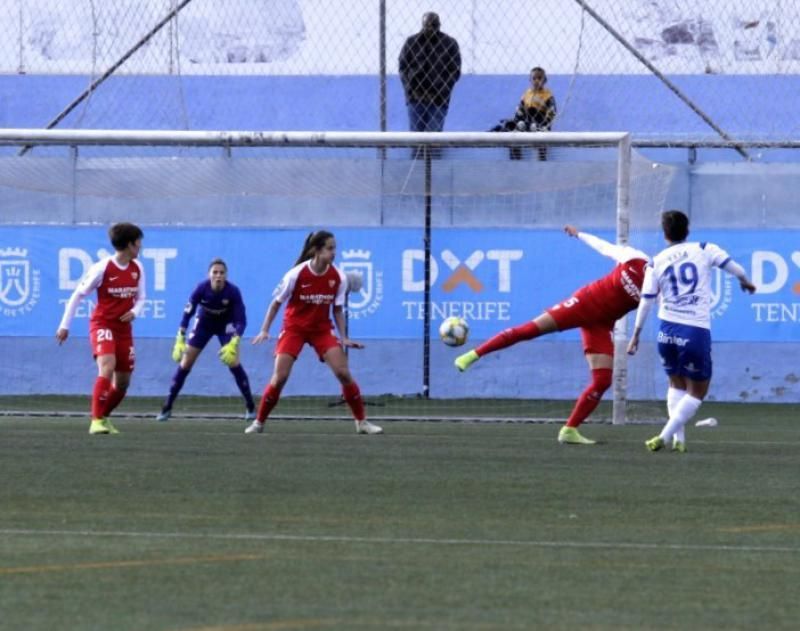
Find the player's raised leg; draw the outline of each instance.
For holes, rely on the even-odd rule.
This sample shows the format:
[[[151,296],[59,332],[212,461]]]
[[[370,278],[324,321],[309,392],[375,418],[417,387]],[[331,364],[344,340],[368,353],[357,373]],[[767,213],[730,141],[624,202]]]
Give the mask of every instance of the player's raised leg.
[[[457,357],[454,362],[455,367],[462,372],[466,370],[481,357],[511,346],[521,341],[530,340],[557,330],[556,323],[550,314],[544,312],[535,319],[516,326],[505,329],[477,347]]]

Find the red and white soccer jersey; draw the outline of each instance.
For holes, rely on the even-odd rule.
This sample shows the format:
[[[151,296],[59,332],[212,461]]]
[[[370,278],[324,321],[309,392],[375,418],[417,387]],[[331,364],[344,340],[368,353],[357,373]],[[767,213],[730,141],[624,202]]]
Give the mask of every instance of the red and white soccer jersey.
[[[111,324],[120,325],[119,319],[126,313],[133,310],[137,315],[136,306],[140,312],[144,295],[144,277],[141,265],[135,260],[131,261],[124,269],[119,266],[113,258],[109,258],[103,267],[101,280],[96,289],[98,301],[91,317],[92,324],[102,325]]]
[[[304,344],[312,344],[321,360],[328,350],[340,344],[333,332],[333,324],[330,316],[332,307],[344,305],[347,282],[343,273],[332,264],[321,274],[317,274],[310,268],[310,260],[296,266],[287,272],[273,294],[275,301],[286,304],[282,328],[275,350],[276,354],[287,353],[297,358]]]
[[[569,298],[546,310],[554,319],[559,330],[581,328],[585,353],[594,353],[613,354],[613,343],[611,332],[616,321],[637,307],[640,299],[645,267],[649,260],[646,254],[629,246],[619,246],[585,233],[579,233],[579,238],[599,252],[616,260],[618,264],[610,273],[578,290]]]
[[[637,307],[640,299],[645,267],[648,262],[646,258],[635,258],[618,264],[609,274],[585,286],[576,292],[576,296],[586,303],[591,305],[598,318],[615,321]]]
[[[67,304],[59,328],[68,330],[80,300],[96,290],[97,294],[97,302],[90,319],[90,342],[95,356],[115,353],[117,359],[116,370],[126,372],[132,372],[135,358],[133,343],[131,322],[121,322],[119,318],[131,311],[138,317],[144,305],[145,293],[144,271],[140,263],[134,259],[123,267],[111,256],[92,265],[75,290]]]
[[[287,272],[273,294],[275,300],[286,305],[283,322],[283,329],[298,329],[309,331],[331,330],[333,326],[330,315],[332,306],[343,306],[347,284],[346,277],[336,266],[330,265],[324,273],[318,274],[312,271],[309,260],[294,267]]]

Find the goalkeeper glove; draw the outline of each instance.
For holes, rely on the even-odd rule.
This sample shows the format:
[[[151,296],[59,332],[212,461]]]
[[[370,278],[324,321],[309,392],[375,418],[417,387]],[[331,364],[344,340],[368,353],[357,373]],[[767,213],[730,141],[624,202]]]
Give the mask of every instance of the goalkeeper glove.
[[[238,348],[240,341],[240,337],[238,336],[233,336],[229,342],[221,347],[219,353],[220,360],[227,366],[232,366],[238,358]]]
[[[176,363],[180,362],[183,355],[186,350],[187,346],[184,332],[179,331],[176,336],[174,345],[172,351],[172,358]]]

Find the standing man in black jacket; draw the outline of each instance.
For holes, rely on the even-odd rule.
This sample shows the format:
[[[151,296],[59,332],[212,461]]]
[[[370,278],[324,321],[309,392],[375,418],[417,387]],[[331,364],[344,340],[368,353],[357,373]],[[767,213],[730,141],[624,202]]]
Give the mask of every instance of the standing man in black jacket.
[[[452,90],[461,75],[461,58],[458,42],[452,37],[440,31],[440,19],[436,13],[428,12],[423,15],[421,31],[406,40],[399,57],[399,70],[405,93],[409,116],[410,131],[442,131],[449,106]]]

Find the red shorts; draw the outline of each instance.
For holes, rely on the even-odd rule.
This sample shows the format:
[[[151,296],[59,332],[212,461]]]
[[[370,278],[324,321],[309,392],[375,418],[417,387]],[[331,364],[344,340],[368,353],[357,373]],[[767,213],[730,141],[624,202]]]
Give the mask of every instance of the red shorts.
[[[616,320],[609,320],[600,307],[591,301],[587,301],[585,296],[578,292],[566,300],[546,310],[554,319],[559,332],[580,327],[584,353],[589,354],[599,354],[614,355],[613,331]]]
[[[135,352],[131,327],[117,328],[104,327],[100,324],[90,323],[89,338],[94,358],[103,355],[115,355],[116,360],[115,371],[124,372],[133,372],[135,365]]]
[[[310,332],[304,331],[290,330],[282,329],[279,335],[275,350],[275,354],[288,354],[292,356],[296,359],[299,355],[303,346],[307,343],[315,349],[320,361],[324,361],[324,356],[326,352],[332,348],[341,346],[339,339],[334,335],[332,330],[314,331]]]

